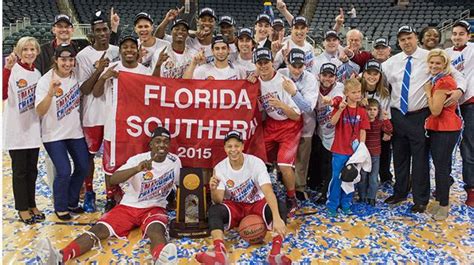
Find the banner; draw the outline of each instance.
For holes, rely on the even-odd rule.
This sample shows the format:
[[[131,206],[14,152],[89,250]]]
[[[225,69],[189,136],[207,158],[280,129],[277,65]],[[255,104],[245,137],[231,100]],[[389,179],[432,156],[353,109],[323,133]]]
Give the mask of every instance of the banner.
[[[148,144],[153,130],[158,126],[162,126],[168,129],[172,136],[170,152],[179,156],[184,167],[191,167],[212,168],[219,162],[226,157],[223,146],[223,141],[227,132],[233,129],[241,132],[245,141],[245,147],[244,152],[255,155],[266,161],[265,146],[263,138],[263,129],[261,125],[261,113],[258,109],[257,98],[259,91],[259,83],[252,84],[245,80],[198,80],[161,78],[125,72],[120,72],[114,88],[116,101],[114,105],[116,109],[115,124],[115,141],[112,145],[111,156],[117,166],[124,164],[128,158],[138,153],[149,151]]]

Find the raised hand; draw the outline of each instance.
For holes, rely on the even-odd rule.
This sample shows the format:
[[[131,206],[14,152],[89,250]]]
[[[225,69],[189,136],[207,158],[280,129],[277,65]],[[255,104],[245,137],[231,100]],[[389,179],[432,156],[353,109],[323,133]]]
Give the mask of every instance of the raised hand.
[[[322,103],[325,105],[332,105],[333,103],[333,99],[331,97],[327,96],[323,96],[322,99]]]
[[[201,48],[200,52],[197,53],[193,58],[194,59],[192,59],[195,64],[202,64],[206,62],[206,58],[204,54],[204,50],[202,49]]]
[[[343,100],[339,105],[339,110],[343,111],[347,106],[347,104],[346,100]]]
[[[286,10],[287,8],[286,3],[282,0],[277,0],[276,6],[279,11]]]
[[[167,53],[167,47],[165,47],[160,53],[158,58],[157,65],[161,66],[169,57],[169,55]]]
[[[152,165],[153,159],[147,159],[149,160],[144,160],[139,163],[136,168],[136,169],[138,172],[152,170]]]
[[[111,29],[113,32],[117,32],[119,24],[120,24],[120,18],[116,12],[114,12],[114,8],[112,6],[111,8],[110,15],[110,19]]]
[[[107,67],[109,66],[110,60],[107,58],[105,58],[106,52],[106,50],[102,55],[99,60],[96,61],[94,65],[96,69],[100,71],[101,72]]]
[[[216,190],[220,182],[220,180],[214,175],[210,178],[209,185],[210,190]]]
[[[287,77],[282,76],[283,81],[282,86],[285,90],[288,93],[292,96],[294,96],[295,95],[297,91],[293,83],[294,82],[292,82],[286,78]]]
[[[184,9],[184,5],[183,7],[174,9],[170,9],[165,16],[165,20],[169,22],[171,22],[175,20],[178,16]]]
[[[106,80],[111,78],[114,77],[112,78],[117,78],[118,76],[118,71],[116,71],[114,70],[117,65],[118,64],[116,64],[111,67],[107,69],[107,71],[103,74],[102,78]]]
[[[15,53],[13,51],[6,59],[6,61],[5,68],[11,70],[17,61],[18,58],[17,57]]]
[[[61,87],[60,89],[61,82],[58,77],[55,73],[55,70],[52,71],[52,76],[48,92],[48,96],[52,97],[57,96],[61,96],[62,92]]]
[[[340,8],[339,11],[339,15],[336,16],[335,21],[338,25],[342,25],[344,22],[344,12],[343,8]]]

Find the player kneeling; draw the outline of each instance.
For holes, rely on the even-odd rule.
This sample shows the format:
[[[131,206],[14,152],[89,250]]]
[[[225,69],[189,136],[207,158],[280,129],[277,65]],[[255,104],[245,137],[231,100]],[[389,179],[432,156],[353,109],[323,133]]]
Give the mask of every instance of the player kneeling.
[[[124,240],[133,228],[138,227],[143,231],[143,236],[149,237],[151,241],[151,252],[155,264],[177,264],[177,247],[172,243],[166,244],[166,226],[168,222],[168,216],[165,208],[167,203],[166,198],[176,186],[179,180],[181,162],[177,156],[168,152],[170,144],[170,132],[164,128],[159,127],[154,130],[149,145],[150,151],[133,156],[111,176],[111,184],[121,184],[125,193],[119,205],[107,213],[88,231],[81,235],[61,250],[54,249],[47,238],[40,241],[36,249],[43,264],[61,264],[90,250],[97,243],[100,247],[100,241],[113,236]]]
[[[271,181],[263,161],[255,156],[243,153],[244,143],[239,132],[231,131],[225,136],[224,147],[227,157],[215,166],[213,175],[210,180],[211,199],[214,203],[209,209],[208,215],[210,229],[214,244],[214,251],[196,254],[196,259],[201,263],[212,265],[229,264],[224,243],[224,223],[228,229],[238,226],[241,220],[246,216],[252,214],[262,216],[268,228],[273,227],[274,234],[272,248],[268,258],[269,264],[291,264],[291,260],[287,256],[280,253],[283,237],[286,233],[286,207],[277,200],[272,188]]]

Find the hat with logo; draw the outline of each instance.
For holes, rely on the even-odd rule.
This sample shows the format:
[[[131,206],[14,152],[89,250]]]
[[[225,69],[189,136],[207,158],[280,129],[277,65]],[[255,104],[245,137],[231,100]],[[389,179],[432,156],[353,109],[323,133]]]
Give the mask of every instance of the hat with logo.
[[[171,134],[170,133],[166,128],[162,127],[156,127],[152,133],[151,138],[152,139],[154,139],[156,137],[163,136],[169,138],[171,138]]]
[[[134,19],[134,25],[136,25],[138,21],[138,20],[143,19],[149,20],[152,24],[154,23],[152,18],[148,13],[144,12],[141,12],[137,14]]]
[[[382,71],[381,64],[377,61],[373,59],[370,59],[366,64],[364,70],[364,71],[371,70],[375,70],[381,73]]]
[[[179,25],[183,25],[189,30],[190,27],[187,21],[183,19],[176,19],[176,21],[175,19],[171,28],[173,29],[175,26]]]
[[[243,142],[242,134],[238,131],[234,130],[230,130],[232,131],[229,131],[226,135],[224,139],[224,143],[226,143],[229,139],[233,139],[232,138],[237,140],[241,142]]]
[[[226,40],[222,34],[217,34],[213,37],[212,42],[212,46],[211,44],[212,48],[215,44],[219,43],[223,43],[228,44],[226,41]]]
[[[229,16],[222,16],[219,21],[219,25],[221,26],[223,24],[227,24],[231,26],[235,26],[235,21],[233,17]]]
[[[65,22],[71,26],[73,26],[72,22],[70,17],[64,14],[60,14],[56,16],[55,17],[53,25],[56,25],[57,23],[62,21]]]
[[[470,32],[471,27],[470,23],[464,20],[461,20],[453,24],[453,28],[459,26],[464,27],[469,34]]]
[[[340,40],[340,39],[336,31],[332,30],[330,30],[326,32],[324,37],[325,39],[326,40],[331,37],[332,37],[336,38]]]
[[[349,164],[344,167],[343,168],[341,172],[341,180],[345,182],[353,182],[357,177],[359,173],[357,169],[354,164]]]
[[[273,24],[273,28],[279,27],[283,28],[284,26],[284,21],[281,19],[274,19]]]
[[[298,24],[301,24],[305,26],[308,26],[307,21],[307,19],[303,16],[297,16],[293,18],[292,22],[292,26],[294,26]]]
[[[388,40],[386,38],[382,37],[380,38],[378,38],[374,41],[373,46],[375,48],[382,46],[385,47],[389,47],[388,42]]]
[[[75,57],[77,53],[76,49],[70,44],[64,43],[59,45],[58,45],[55,50],[54,56],[57,58],[62,57]]]
[[[271,25],[272,25],[272,21],[269,15],[263,13],[258,15],[256,20],[255,23],[257,23],[263,21],[269,23]]]
[[[125,41],[130,40],[136,43],[136,45],[138,45],[138,41],[136,37],[131,35],[126,35],[122,37],[119,42],[119,46],[121,46]]]
[[[408,33],[406,34],[414,33],[416,34],[415,30],[410,26],[406,25],[405,25],[401,27],[400,27],[397,33],[397,38],[401,35],[399,34]]]
[[[294,49],[291,49],[288,55],[288,59],[290,64],[293,65],[300,64],[304,64],[305,58],[305,54],[303,50],[296,48],[292,48]]]
[[[237,37],[240,38],[243,36],[247,36],[251,39],[253,39],[253,33],[252,29],[248,28],[243,28],[238,31]]]
[[[335,64],[331,63],[325,63],[321,66],[320,73],[320,74],[327,73],[331,73],[329,74],[336,75],[337,73],[337,68]]]
[[[198,17],[201,18],[203,16],[207,15],[212,17],[217,20],[217,17],[214,10],[212,8],[206,7],[204,8],[202,8],[199,13]]]
[[[102,11],[99,10],[95,12],[91,20],[91,26],[102,23],[106,23],[107,22],[105,16]]]
[[[261,48],[257,48],[254,53],[254,62],[256,63],[261,60],[265,60],[272,61],[273,57],[272,56],[271,50],[265,47],[259,47]]]

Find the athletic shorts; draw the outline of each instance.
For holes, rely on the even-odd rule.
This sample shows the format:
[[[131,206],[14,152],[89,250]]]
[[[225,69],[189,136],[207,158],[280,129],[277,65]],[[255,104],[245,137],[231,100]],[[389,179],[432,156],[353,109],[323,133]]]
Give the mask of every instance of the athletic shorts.
[[[271,162],[277,161],[277,164],[283,166],[294,166],[301,133],[303,125],[302,120],[298,121],[294,121],[289,119],[283,120],[275,120],[267,116],[267,120],[263,123],[264,129],[264,138],[268,161]]]
[[[115,166],[111,166],[110,164],[111,146],[111,142],[107,140],[104,139],[104,145],[102,162],[103,164],[103,169],[104,173],[108,175],[111,175],[120,167],[116,164]]]
[[[110,211],[102,216],[97,223],[101,223],[107,227],[111,235],[121,239],[125,239],[133,228],[140,227],[143,238],[146,234],[147,228],[154,223],[158,223],[162,225],[166,228],[168,223],[168,218],[167,211],[163,208],[159,207],[143,208],[137,208],[120,204],[116,206]]]
[[[104,126],[96,126],[92,127],[83,127],[83,130],[85,138],[88,148],[90,154],[96,154],[99,150],[101,146],[103,141],[104,131]]]
[[[270,230],[270,224],[265,220],[265,216],[264,211],[267,204],[265,199],[262,199],[254,203],[243,203],[226,200],[221,203],[228,209],[229,213],[229,220],[227,224],[227,230],[239,226],[241,220],[246,216],[252,214],[258,215],[262,217],[266,225],[268,230]]]

